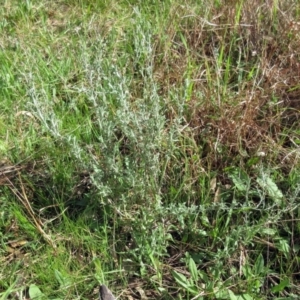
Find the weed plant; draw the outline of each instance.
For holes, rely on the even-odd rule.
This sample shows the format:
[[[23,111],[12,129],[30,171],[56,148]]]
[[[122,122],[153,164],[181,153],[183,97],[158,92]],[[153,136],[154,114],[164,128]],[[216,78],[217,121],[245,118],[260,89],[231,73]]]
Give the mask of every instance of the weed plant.
[[[272,299],[283,300],[298,299],[300,294],[299,277],[300,226],[299,185],[300,174],[299,155],[300,131],[299,120],[299,58],[299,20],[300,4],[298,0],[267,1],[176,1],[85,1],[81,0],[37,1],[23,1],[13,0],[0,3],[0,212],[1,242],[0,299],[98,299],[98,285],[105,282],[120,299]]]

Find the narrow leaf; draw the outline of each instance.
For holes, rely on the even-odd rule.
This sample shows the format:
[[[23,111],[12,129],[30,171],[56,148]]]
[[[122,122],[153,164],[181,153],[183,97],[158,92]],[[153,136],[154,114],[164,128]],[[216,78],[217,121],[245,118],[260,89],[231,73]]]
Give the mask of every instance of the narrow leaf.
[[[264,259],[262,255],[263,254],[260,254],[257,259],[255,265],[255,274],[258,275],[262,273],[263,273],[264,269]]]

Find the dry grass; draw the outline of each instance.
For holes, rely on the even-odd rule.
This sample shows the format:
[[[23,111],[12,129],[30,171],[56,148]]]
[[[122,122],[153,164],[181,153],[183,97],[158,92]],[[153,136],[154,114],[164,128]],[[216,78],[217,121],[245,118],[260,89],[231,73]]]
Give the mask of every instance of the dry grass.
[[[210,1],[200,6],[193,1],[137,4],[132,1],[102,3],[79,1],[59,1],[51,3],[26,2],[5,2],[0,35],[1,47],[6,51],[0,58],[2,79],[1,130],[0,154],[6,159],[0,166],[1,206],[5,212],[0,217],[4,244],[11,245],[11,240],[22,236],[21,256],[9,254],[4,249],[0,255],[4,267],[1,273],[0,298],[13,286],[27,297],[29,284],[36,283],[48,298],[58,294],[61,299],[91,299],[97,283],[109,280],[122,287],[124,299],[141,298],[145,292],[149,299],[196,299],[229,299],[229,291],[236,296],[243,295],[248,299],[276,299],[300,294],[298,280],[299,228],[298,223],[299,171],[299,74],[299,20],[300,4],[296,1],[255,1]],[[8,271],[11,262],[22,280]],[[18,268],[21,260],[34,274]],[[184,278],[189,279],[189,286],[185,285]],[[39,261],[41,267],[36,267],[34,261]],[[45,268],[50,275],[46,279]]]

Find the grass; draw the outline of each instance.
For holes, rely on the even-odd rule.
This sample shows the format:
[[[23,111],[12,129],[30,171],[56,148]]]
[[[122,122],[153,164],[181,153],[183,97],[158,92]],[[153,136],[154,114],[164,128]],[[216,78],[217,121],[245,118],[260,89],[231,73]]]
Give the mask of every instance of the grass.
[[[97,290],[100,283],[106,283],[120,299],[297,299],[300,294],[299,275],[299,181],[300,177],[299,150],[300,137],[299,116],[299,1],[208,1],[198,4],[194,1],[66,1],[49,2],[43,1],[3,1],[0,13],[0,212],[1,242],[0,299],[98,299]]]

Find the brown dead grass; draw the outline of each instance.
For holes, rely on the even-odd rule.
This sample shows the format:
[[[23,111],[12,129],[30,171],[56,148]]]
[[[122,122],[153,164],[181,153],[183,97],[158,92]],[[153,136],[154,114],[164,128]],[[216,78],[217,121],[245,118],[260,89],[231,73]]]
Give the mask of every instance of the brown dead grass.
[[[226,5],[217,9],[210,6],[205,18],[199,13],[192,11],[181,12],[181,28],[173,28],[171,23],[167,31],[171,45],[168,49],[164,48],[163,62],[157,66],[157,79],[162,88],[161,93],[166,93],[175,86],[180,89],[183,85],[187,70],[192,64],[191,79],[194,83],[192,97],[186,104],[186,123],[190,126],[194,140],[198,145],[209,144],[209,151],[205,155],[215,168],[220,169],[233,162],[235,157],[248,159],[261,150],[279,163],[287,153],[285,147],[286,143],[281,134],[298,127],[300,100],[299,75],[299,23],[295,21],[293,5],[292,1],[285,1],[275,6],[275,2],[269,1],[245,1],[241,9],[240,20],[237,19],[239,7],[235,1],[226,1]],[[178,112],[174,108],[168,112],[168,117],[171,121]],[[217,49],[220,55],[223,48],[223,59],[218,61],[216,54]],[[203,134],[209,125],[210,129],[209,135]],[[186,42],[188,48],[184,44],[182,35]],[[243,68],[243,75],[239,74]],[[178,14],[173,13],[178,19]],[[224,89],[219,88],[223,85]]]

